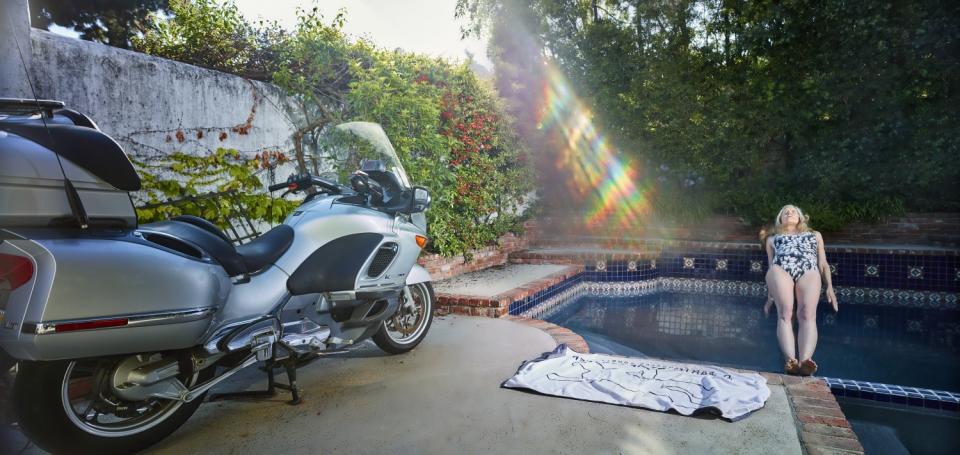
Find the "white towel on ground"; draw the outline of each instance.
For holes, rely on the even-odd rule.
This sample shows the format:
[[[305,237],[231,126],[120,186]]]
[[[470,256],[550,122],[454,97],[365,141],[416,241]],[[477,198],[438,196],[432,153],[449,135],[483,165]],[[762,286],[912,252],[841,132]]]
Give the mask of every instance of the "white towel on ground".
[[[732,420],[737,420],[762,407],[771,394],[765,378],[757,373],[742,373],[718,367],[674,362],[661,360],[578,353],[561,344],[553,351],[523,364],[515,375],[503,383],[504,387],[529,389],[545,394],[664,411],[672,409],[684,415],[690,415],[700,410],[719,412],[722,417]]]

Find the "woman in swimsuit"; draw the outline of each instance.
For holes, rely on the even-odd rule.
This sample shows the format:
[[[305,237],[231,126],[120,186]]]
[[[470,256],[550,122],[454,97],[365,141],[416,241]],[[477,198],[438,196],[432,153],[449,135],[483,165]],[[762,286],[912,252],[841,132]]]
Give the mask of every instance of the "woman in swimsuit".
[[[775,302],[778,314],[777,336],[782,353],[786,359],[785,372],[790,374],[813,375],[818,367],[812,358],[817,343],[816,312],[821,292],[821,280],[826,286],[826,297],[834,312],[838,311],[838,303],[831,281],[830,270],[825,256],[823,240],[820,233],[812,230],[807,226],[808,219],[797,206],[786,205],[779,212],[774,224],[773,233],[763,240],[770,264],[766,277],[769,295],[764,311],[766,315]],[[798,335],[795,340],[793,328],[794,298],[797,303]],[[795,354],[799,346],[799,357]]]

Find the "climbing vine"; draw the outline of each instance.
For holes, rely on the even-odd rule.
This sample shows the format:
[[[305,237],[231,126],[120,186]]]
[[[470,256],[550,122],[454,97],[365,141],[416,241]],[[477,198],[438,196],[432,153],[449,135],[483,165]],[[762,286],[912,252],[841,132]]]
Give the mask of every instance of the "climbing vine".
[[[223,228],[227,228],[233,218],[240,216],[272,224],[280,223],[297,203],[263,193],[263,186],[259,174],[289,161],[285,154],[279,151],[268,151],[246,158],[234,149],[219,148],[211,153],[198,156],[181,152],[176,152],[147,161],[135,160],[143,185],[142,190],[135,195],[138,219],[143,223],[158,221],[185,214],[203,217]]]

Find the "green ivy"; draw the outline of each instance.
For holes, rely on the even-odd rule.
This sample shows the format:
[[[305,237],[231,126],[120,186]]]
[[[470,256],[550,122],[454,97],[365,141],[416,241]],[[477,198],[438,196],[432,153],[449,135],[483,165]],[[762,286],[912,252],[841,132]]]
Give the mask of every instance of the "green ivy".
[[[135,196],[139,223],[147,223],[164,220],[180,215],[192,215],[204,218],[223,228],[227,228],[231,220],[239,216],[272,224],[278,224],[297,206],[296,202],[273,197],[263,192],[263,184],[258,174],[266,167],[285,160],[282,154],[268,154],[276,159],[271,163],[266,153],[253,158],[243,158],[237,150],[220,148],[213,152],[205,155],[193,155],[177,152],[149,161],[135,161],[144,187]],[[217,197],[209,197],[210,193],[217,193]]]

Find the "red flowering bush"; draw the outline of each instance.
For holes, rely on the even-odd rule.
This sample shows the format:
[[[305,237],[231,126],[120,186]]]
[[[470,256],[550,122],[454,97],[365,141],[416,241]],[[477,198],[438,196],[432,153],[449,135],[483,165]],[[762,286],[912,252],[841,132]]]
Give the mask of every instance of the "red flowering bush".
[[[414,184],[429,187],[435,202],[428,213],[431,241],[427,249],[446,255],[462,253],[493,243],[503,233],[519,229],[525,197],[532,191],[532,169],[503,104],[493,91],[475,76],[466,65],[456,65],[411,54],[387,52],[375,54],[370,67],[358,68],[348,97],[353,119],[380,122],[390,137]]]

